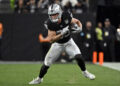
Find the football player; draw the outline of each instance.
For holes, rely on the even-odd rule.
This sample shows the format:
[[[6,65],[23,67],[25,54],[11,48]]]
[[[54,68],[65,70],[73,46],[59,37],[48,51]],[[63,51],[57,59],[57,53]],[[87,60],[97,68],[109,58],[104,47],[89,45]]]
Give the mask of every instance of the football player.
[[[95,79],[95,75],[92,74],[87,71],[84,60],[83,59],[82,55],[78,47],[75,43],[71,37],[71,34],[74,34],[79,32],[82,31],[82,26],[81,22],[77,19],[72,17],[72,14],[69,12],[64,12],[62,11],[60,6],[57,4],[53,4],[49,6],[48,11],[49,18],[48,19],[45,23],[45,26],[48,31],[48,36],[45,38],[41,37],[43,36],[41,34],[40,37],[39,36],[41,42],[48,42],[52,43],[51,47],[48,52],[45,58],[44,63],[42,66],[38,77],[34,79],[30,82],[28,83],[31,84],[38,84],[42,82],[43,80],[44,75],[46,74],[48,69],[49,69],[51,64],[58,58],[60,54],[64,51],[72,58],[70,59],[74,59],[76,60],[78,65],[82,71],[83,75],[88,78],[92,80]],[[71,26],[74,25],[74,28]]]

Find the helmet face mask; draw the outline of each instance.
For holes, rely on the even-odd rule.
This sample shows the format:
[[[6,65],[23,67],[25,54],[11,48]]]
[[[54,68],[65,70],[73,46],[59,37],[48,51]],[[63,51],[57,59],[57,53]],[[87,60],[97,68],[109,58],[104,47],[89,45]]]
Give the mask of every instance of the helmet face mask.
[[[59,19],[59,14],[58,13],[56,14],[48,15],[50,16],[50,20],[53,22],[57,22]]]
[[[57,22],[59,22],[57,21],[61,18],[62,12],[62,11],[59,5],[57,4],[52,4],[48,9],[48,14],[51,21],[51,22],[55,22],[53,23]]]

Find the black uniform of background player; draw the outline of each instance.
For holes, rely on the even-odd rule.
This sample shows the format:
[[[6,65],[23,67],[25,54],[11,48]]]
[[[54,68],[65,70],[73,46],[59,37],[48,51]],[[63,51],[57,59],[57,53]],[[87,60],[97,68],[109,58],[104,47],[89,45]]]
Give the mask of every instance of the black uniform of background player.
[[[114,26],[110,25],[107,29],[107,27],[104,27],[103,31],[104,29],[104,41],[105,39],[104,43],[105,41],[107,45],[105,51],[105,57],[109,58],[108,59],[108,61],[110,57],[111,61],[115,61],[115,42],[116,36],[115,38],[116,34],[116,30]],[[109,33],[106,37],[105,33]],[[109,54],[108,55],[108,53],[109,53]]]

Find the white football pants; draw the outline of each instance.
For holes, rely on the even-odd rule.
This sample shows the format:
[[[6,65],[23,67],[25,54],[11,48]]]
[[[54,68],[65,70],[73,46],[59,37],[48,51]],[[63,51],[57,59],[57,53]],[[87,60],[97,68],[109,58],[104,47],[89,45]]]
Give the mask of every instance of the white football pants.
[[[51,47],[48,52],[45,58],[44,63],[46,66],[50,66],[54,61],[58,59],[58,58],[64,50],[69,56],[71,60],[72,59],[76,56],[74,55],[80,54],[81,54],[81,53],[78,47],[75,43],[72,38],[67,42],[62,44],[58,43],[56,43],[56,42],[51,45]]]

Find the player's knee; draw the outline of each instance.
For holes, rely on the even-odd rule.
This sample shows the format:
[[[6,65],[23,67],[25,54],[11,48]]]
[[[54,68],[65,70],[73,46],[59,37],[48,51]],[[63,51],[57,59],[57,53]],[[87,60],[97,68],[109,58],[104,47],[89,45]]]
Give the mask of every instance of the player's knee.
[[[51,67],[49,66],[53,63],[50,61],[46,61],[45,60],[44,65]]]

